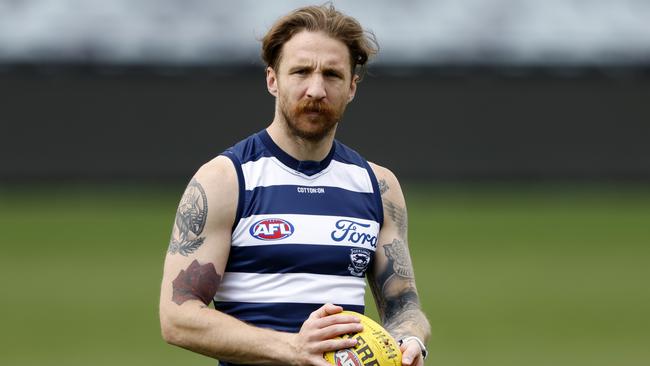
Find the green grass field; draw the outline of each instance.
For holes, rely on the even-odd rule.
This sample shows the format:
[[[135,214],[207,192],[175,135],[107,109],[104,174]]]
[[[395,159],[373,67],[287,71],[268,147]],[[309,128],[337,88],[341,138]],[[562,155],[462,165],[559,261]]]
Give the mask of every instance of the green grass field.
[[[430,365],[454,366],[649,365],[650,357],[650,187],[591,186],[587,187],[454,186],[405,187],[409,208],[411,249],[423,305],[433,325]],[[2,291],[0,365],[214,365],[212,360],[166,345],[159,336],[157,308],[161,269],[177,201],[183,188],[113,187],[85,187],[47,188],[0,187],[0,287]],[[377,318],[372,306],[368,314]]]

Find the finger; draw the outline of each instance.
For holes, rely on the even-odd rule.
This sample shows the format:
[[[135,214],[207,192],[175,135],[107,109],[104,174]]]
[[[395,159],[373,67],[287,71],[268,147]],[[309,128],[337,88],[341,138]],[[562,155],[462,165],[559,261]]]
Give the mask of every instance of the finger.
[[[402,366],[413,366],[417,365],[417,361],[421,358],[421,350],[418,344],[414,342],[408,342],[400,347],[402,351]]]
[[[335,315],[330,315],[320,318],[316,319],[312,319],[313,325],[318,328],[324,328],[332,325],[339,324],[346,324],[355,323],[357,324],[361,322],[360,318],[356,316],[352,315],[342,314],[333,314]]]
[[[311,313],[309,317],[311,319],[316,319],[326,317],[326,316],[335,314],[340,313],[344,309],[340,306],[334,305],[330,303],[327,303],[322,306],[318,309]]]
[[[361,332],[363,329],[363,325],[358,323],[347,323],[345,324],[336,324],[328,326],[317,331],[314,335],[317,339],[329,339],[346,334],[355,333]]]
[[[408,348],[414,348],[420,352],[421,354],[421,349],[419,348],[419,344],[415,343],[417,342],[410,341],[405,343],[401,343],[398,341],[395,342],[399,344],[399,347],[402,353],[405,353]]]
[[[357,340],[353,338],[346,339],[330,339],[319,342],[316,347],[315,351],[322,353],[325,353],[331,351],[337,351],[342,349],[351,348],[357,344]]]

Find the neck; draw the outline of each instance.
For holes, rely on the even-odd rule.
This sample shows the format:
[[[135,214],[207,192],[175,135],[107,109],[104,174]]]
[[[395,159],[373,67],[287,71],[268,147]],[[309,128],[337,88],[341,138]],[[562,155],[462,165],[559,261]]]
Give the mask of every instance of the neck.
[[[284,151],[292,157],[301,161],[320,161],[324,160],[331,150],[335,134],[336,128],[335,126],[330,133],[322,139],[318,141],[307,140],[294,135],[289,130],[285,123],[284,123],[276,117],[267,130],[274,142]]]

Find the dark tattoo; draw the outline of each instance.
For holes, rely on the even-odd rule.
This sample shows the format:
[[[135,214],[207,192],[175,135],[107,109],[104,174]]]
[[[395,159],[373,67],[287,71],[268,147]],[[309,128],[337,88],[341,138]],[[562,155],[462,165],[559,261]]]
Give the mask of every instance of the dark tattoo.
[[[396,275],[408,279],[413,279],[414,275],[409,253],[407,248],[404,242],[395,238],[391,244],[385,244],[383,247],[389,263]]]
[[[415,290],[410,288],[398,296],[388,299],[387,298],[385,313],[387,318],[392,318],[397,314],[405,310],[419,309],[419,299],[417,294]]]
[[[186,270],[181,270],[179,274],[172,283],[173,291],[172,299],[176,304],[180,305],[189,300],[199,300],[207,306],[212,301],[221,281],[221,276],[217,273],[212,263],[201,265],[195,259]]]
[[[430,331],[429,323],[422,311],[417,292],[410,258],[406,244],[400,240],[394,238],[392,243],[383,245],[387,260],[386,266],[380,271],[368,273],[368,281],[376,302],[377,308],[384,326],[394,338],[399,339],[415,334],[426,340]]]
[[[385,179],[380,179],[378,183],[380,192],[381,196],[382,195],[389,189],[389,187]]]
[[[397,296],[386,299],[385,304],[383,320],[386,328],[396,330],[409,321],[415,321],[417,314],[420,310],[420,306],[418,296],[414,289],[408,289]],[[400,338],[407,334],[399,334]],[[416,313],[412,312],[414,309]]]
[[[395,238],[392,243],[383,245],[384,252],[388,260],[386,268],[382,272],[369,275],[369,283],[375,299],[377,303],[377,307],[382,317],[391,315],[392,311],[408,303],[413,303],[418,304],[415,288],[414,275],[409,253],[405,243]],[[399,297],[408,295],[405,299]],[[413,297],[416,301],[410,301]],[[409,295],[409,290],[413,296]]]
[[[169,254],[174,254],[179,253],[184,256],[194,252],[203,244],[205,238],[200,236],[205,226],[208,210],[207,197],[203,188],[196,179],[192,179],[188,185],[184,193],[178,208],[168,250]]]
[[[393,275],[381,277],[388,279],[380,281],[370,275],[369,282],[384,327],[397,339],[402,338],[413,333],[413,329],[418,329],[428,326],[427,321],[420,309],[420,304],[413,280],[409,280]]]
[[[401,207],[395,204],[388,200],[384,199],[383,202],[385,211],[395,223],[397,225],[398,231],[400,238],[404,239],[406,238],[408,222],[407,221],[407,212],[405,207]]]

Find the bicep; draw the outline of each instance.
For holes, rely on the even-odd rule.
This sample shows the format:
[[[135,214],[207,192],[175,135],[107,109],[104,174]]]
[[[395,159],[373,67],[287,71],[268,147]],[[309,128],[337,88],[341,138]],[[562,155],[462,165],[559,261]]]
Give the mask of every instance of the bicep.
[[[161,291],[161,308],[172,304],[181,305],[189,301],[199,301],[206,305],[211,301],[221,281],[229,254],[232,224],[235,216],[238,194],[238,186],[233,165],[227,158],[219,157],[202,167],[189,183],[179,203],[172,227],[172,232],[165,261]]]

